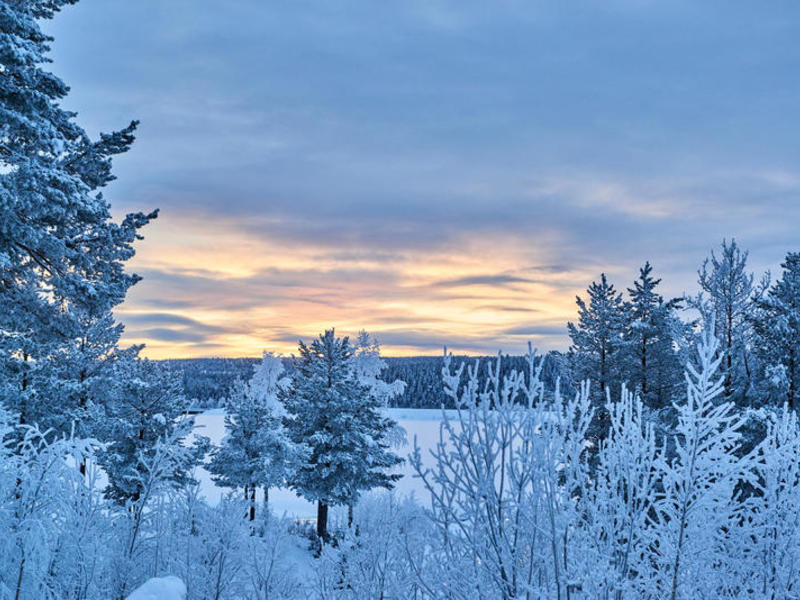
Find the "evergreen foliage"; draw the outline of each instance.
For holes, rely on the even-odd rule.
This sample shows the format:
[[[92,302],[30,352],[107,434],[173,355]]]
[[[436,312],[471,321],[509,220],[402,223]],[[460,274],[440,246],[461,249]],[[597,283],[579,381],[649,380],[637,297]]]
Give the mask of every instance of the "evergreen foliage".
[[[697,297],[689,299],[689,306],[698,310],[706,323],[713,319],[724,358],[721,367],[725,373],[724,386],[725,397],[731,399],[739,405],[743,405],[751,387],[753,361],[750,348],[752,337],[752,329],[748,317],[752,312],[756,291],[753,274],[746,271],[748,252],[741,250],[736,241],[722,240],[719,257],[712,251],[711,256],[705,260],[698,271],[698,283],[702,291]]]
[[[682,374],[682,368],[676,349],[677,340],[683,327],[675,312],[680,306],[680,299],[665,300],[655,291],[661,280],[653,277],[651,263],[645,262],[632,288],[628,288],[629,300],[629,318],[625,332],[627,355],[624,380],[641,395],[644,402],[652,409],[660,410],[669,407],[678,390]]]
[[[119,362],[115,368],[117,386],[106,405],[107,438],[113,440],[100,452],[100,463],[108,474],[109,482],[106,492],[108,497],[123,505],[140,501],[147,488],[147,483],[153,475],[153,460],[169,452],[169,464],[163,462],[158,465],[160,471],[159,482],[178,489],[192,482],[192,471],[200,462],[208,448],[206,439],[198,437],[189,445],[187,439],[193,429],[193,420],[186,414],[187,404],[181,393],[179,380],[163,366],[145,359],[132,359]]]
[[[42,33],[38,20],[52,18],[69,0],[23,0],[0,3],[0,192],[0,367],[3,373],[0,396],[3,405],[17,414],[21,423],[35,423],[67,432],[74,417],[89,417],[93,412],[95,380],[102,381],[121,331],[109,315],[139,277],[124,272],[124,264],[133,254],[133,242],[139,237],[138,230],[157,214],[130,213],[120,224],[112,220],[108,205],[99,190],[112,180],[112,157],[128,150],[133,141],[137,122],[92,142],[70,113],[59,106],[69,87],[45,68],[51,38]],[[54,397],[64,402],[58,410],[53,410]]]
[[[218,485],[241,489],[250,503],[250,521],[255,519],[256,490],[260,487],[264,489],[264,497],[268,499],[268,490],[272,487],[283,487],[292,473],[292,469],[300,457],[302,447],[292,443],[284,426],[284,421],[288,415],[278,396],[281,390],[287,390],[291,380],[282,376],[284,369],[280,358],[265,352],[249,383],[238,382],[233,393],[225,405],[226,412],[225,423],[227,434],[220,447],[215,449],[208,467]]]
[[[389,472],[402,461],[390,451],[387,437],[396,424],[381,412],[380,401],[368,386],[361,382],[352,367],[353,350],[347,337],[338,339],[331,328],[308,345],[300,341],[299,350],[300,358],[291,391],[283,394],[284,402],[289,412],[288,427],[292,441],[307,446],[307,456],[298,466],[290,485],[304,497],[318,503],[318,532],[321,539],[327,539],[327,506],[340,504],[353,506],[363,491],[378,487],[390,488],[400,476]]]
[[[781,276],[756,303],[756,309],[750,320],[754,330],[754,350],[760,361],[764,380],[765,400],[773,405],[780,405],[785,401],[793,411],[800,406],[800,253],[790,251],[782,264]]]

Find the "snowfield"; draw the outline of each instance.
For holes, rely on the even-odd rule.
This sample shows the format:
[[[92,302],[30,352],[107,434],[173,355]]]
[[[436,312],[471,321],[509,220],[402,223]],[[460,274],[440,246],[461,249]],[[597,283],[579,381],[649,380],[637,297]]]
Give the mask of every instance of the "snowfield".
[[[442,413],[441,409],[386,409],[389,415],[406,431],[405,440],[399,443],[395,450],[398,455],[405,458],[413,451],[415,435],[423,454],[423,460],[429,455],[428,450],[434,448],[438,440]],[[289,489],[270,489],[270,505],[274,514],[300,519],[316,518],[316,505],[308,502]],[[225,414],[224,409],[212,409],[195,416],[195,433],[209,437],[213,445],[219,445],[225,434],[224,418]],[[407,460],[395,471],[403,475],[394,488],[398,497],[405,497],[412,494],[426,505],[428,496],[421,481],[416,476]],[[222,495],[232,490],[219,487],[212,481],[209,472],[200,467],[195,475],[200,483],[201,494],[212,504],[216,504]],[[455,416],[456,411],[447,411],[450,415]]]

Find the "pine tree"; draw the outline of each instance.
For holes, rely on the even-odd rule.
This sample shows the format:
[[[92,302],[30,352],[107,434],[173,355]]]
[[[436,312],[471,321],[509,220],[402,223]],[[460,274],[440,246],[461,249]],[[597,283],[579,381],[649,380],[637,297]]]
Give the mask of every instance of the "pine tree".
[[[752,310],[755,290],[753,274],[746,271],[748,252],[740,249],[735,240],[723,240],[719,257],[712,251],[711,256],[704,261],[698,272],[698,282],[702,291],[698,297],[689,301],[690,306],[699,310],[708,323],[713,317],[723,356],[724,388],[725,397],[742,405],[750,387],[752,361],[749,348],[752,327],[748,318]]]
[[[781,266],[783,270],[781,278],[772,285],[764,296],[756,302],[756,310],[750,321],[754,330],[754,349],[764,370],[763,374],[768,384],[767,400],[779,405],[785,402],[795,411],[800,405],[800,253],[789,252]]]
[[[348,338],[336,338],[334,330],[330,329],[309,345],[299,342],[300,359],[290,392],[284,392],[283,397],[290,416],[287,422],[292,440],[297,444],[305,444],[308,449],[306,458],[300,463],[291,483],[292,487],[305,498],[318,504],[317,532],[322,541],[328,540],[327,521],[329,505],[354,505],[363,491],[376,487],[391,488],[399,476],[389,471],[402,461],[390,451],[387,436],[396,424],[381,412],[380,403],[368,386],[361,382],[352,367],[353,350]]]
[[[624,357],[624,343],[623,336],[626,314],[626,308],[621,295],[602,273],[599,282],[592,282],[587,290],[589,305],[581,298],[576,296],[579,317],[577,325],[571,322],[567,326],[572,343],[568,352],[570,377],[573,382],[589,381],[592,401],[596,408],[595,421],[591,427],[592,437],[601,438],[608,427],[608,414],[605,409],[606,394],[608,390],[617,389],[621,382],[622,361]]]
[[[680,306],[680,299],[665,300],[655,290],[661,281],[652,277],[652,266],[646,262],[632,288],[628,288],[630,299],[628,311],[630,322],[625,333],[627,356],[624,378],[641,395],[642,399],[650,408],[661,409],[668,406],[677,391],[682,375],[682,368],[675,347],[676,336],[683,326],[674,311]]]
[[[366,331],[362,329],[358,335],[351,360],[354,371],[359,380],[370,388],[373,394],[383,406],[388,406],[391,401],[404,393],[407,384],[399,378],[391,383],[381,379],[381,373],[386,369],[387,365],[380,355],[381,350],[379,342]]]
[[[227,434],[220,447],[215,450],[209,465],[214,481],[223,486],[242,489],[250,504],[249,515],[250,521],[255,519],[257,487],[262,487],[267,501],[269,487],[283,487],[291,474],[291,470],[299,455],[299,448],[291,442],[283,423],[287,413],[278,397],[279,392],[288,388],[291,380],[281,377],[284,368],[280,358],[265,352],[261,363],[257,366],[249,383],[237,382],[230,397],[225,404],[226,411],[225,424]]]
[[[0,3],[0,207],[0,367],[4,374],[0,392],[0,402],[18,415],[19,421],[64,430],[74,411],[81,412],[88,405],[87,388],[97,369],[62,369],[64,356],[103,354],[117,343],[121,329],[108,318],[112,308],[121,302],[138,277],[124,272],[124,262],[133,255],[133,242],[139,237],[137,231],[157,214],[129,214],[120,224],[112,221],[108,204],[98,190],[112,180],[112,157],[128,150],[133,141],[136,122],[93,143],[74,120],[75,114],[61,108],[59,102],[67,95],[68,86],[43,68],[52,39],[41,32],[38,20],[51,18],[71,0],[22,0]],[[104,351],[85,352],[90,339],[97,339]],[[56,398],[76,406],[54,409]]]
[[[110,479],[105,495],[121,504],[140,502],[148,486],[153,484],[180,487],[193,481],[191,473],[206,454],[208,439],[199,437],[189,446],[186,442],[193,429],[193,420],[187,416],[188,402],[183,396],[180,381],[163,365],[144,359],[131,359],[118,362],[115,369],[117,383],[106,405],[108,436],[112,441],[100,452],[100,462]],[[154,483],[152,461],[157,457],[164,460],[158,465],[159,480]]]

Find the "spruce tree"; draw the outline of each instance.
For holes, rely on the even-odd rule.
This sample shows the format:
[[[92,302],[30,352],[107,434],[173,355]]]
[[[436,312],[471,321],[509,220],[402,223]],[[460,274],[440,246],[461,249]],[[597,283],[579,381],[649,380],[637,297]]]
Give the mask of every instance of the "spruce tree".
[[[603,272],[599,282],[592,282],[587,290],[589,305],[581,297],[575,297],[578,308],[578,323],[567,323],[571,343],[568,353],[569,364],[573,381],[590,381],[592,385],[592,395],[595,400],[604,403],[607,389],[617,390],[620,383],[620,367],[626,311],[621,295],[607,279]]]
[[[767,383],[767,394],[766,400],[778,405],[786,402],[793,409],[797,409],[800,404],[800,253],[790,251],[781,266],[783,270],[780,279],[775,282],[761,299],[756,302],[756,310],[750,320],[754,330],[754,349],[764,370],[763,375]]]
[[[92,378],[101,374],[95,367],[64,369],[64,359],[101,359],[114,350],[121,329],[108,317],[139,277],[124,272],[124,263],[132,256],[137,231],[157,214],[129,214],[120,224],[112,220],[108,205],[99,190],[112,180],[112,157],[128,150],[133,141],[136,123],[92,142],[74,119],[75,115],[59,106],[69,89],[65,83],[44,68],[51,38],[42,33],[38,21],[51,18],[64,6],[75,0],[19,0],[0,3],[0,368],[4,374],[0,389],[0,403],[18,415],[19,421],[65,430],[74,416],[86,414]],[[52,404],[57,401],[64,403],[56,409]],[[97,348],[87,349],[96,339]]]
[[[653,277],[650,263],[646,262],[632,288],[628,288],[629,298],[629,323],[625,333],[627,356],[624,378],[632,388],[638,391],[644,402],[654,409],[661,409],[669,406],[682,380],[683,372],[676,350],[676,336],[684,327],[674,312],[680,307],[680,299],[665,300],[655,291],[661,280]]]
[[[607,392],[612,391],[617,392],[621,383],[621,362],[624,357],[624,342],[623,335],[626,312],[626,308],[621,295],[607,279],[606,274],[602,273],[599,282],[592,282],[587,290],[589,305],[581,298],[576,296],[579,317],[577,325],[571,322],[567,326],[572,343],[567,355],[571,381],[578,382],[590,381],[591,400],[595,408],[593,421],[590,428],[590,435],[596,440],[603,438],[608,429],[609,423],[606,407]]]
[[[286,411],[278,397],[280,390],[287,388],[291,380],[281,376],[284,368],[280,358],[265,352],[261,363],[256,366],[253,376],[248,383],[237,381],[229,399],[225,402],[226,414],[225,418],[226,436],[214,453],[208,467],[213,479],[220,485],[243,490],[245,499],[249,501],[249,519],[254,521],[256,509],[256,491],[259,486],[263,488],[266,503],[269,487],[283,487],[299,454],[298,448],[289,438],[283,422],[287,415]]]
[[[300,359],[290,392],[284,392],[285,404],[291,416],[287,421],[292,440],[307,447],[306,458],[299,463],[291,485],[302,496],[318,505],[317,532],[322,542],[328,539],[327,522],[329,505],[353,506],[363,491],[376,487],[390,488],[400,476],[389,472],[402,460],[391,452],[387,436],[396,424],[383,414],[378,400],[367,385],[360,381],[352,366],[353,349],[348,338],[337,338],[331,328],[307,346],[301,341],[299,345]]]

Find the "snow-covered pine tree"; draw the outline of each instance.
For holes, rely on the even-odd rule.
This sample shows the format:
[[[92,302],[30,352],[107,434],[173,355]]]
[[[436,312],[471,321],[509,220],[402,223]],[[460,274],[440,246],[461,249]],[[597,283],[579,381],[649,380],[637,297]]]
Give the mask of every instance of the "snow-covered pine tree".
[[[52,18],[61,8],[75,0],[22,0],[0,3],[0,205],[0,367],[4,374],[0,388],[0,402],[18,415],[20,421],[64,429],[73,407],[54,406],[55,398],[79,405],[87,398],[85,390],[92,375],[86,370],[61,369],[61,358],[85,351],[87,338],[95,336],[98,328],[106,329],[101,338],[119,338],[119,328],[107,319],[112,308],[121,302],[138,277],[124,272],[124,262],[133,255],[133,243],[138,237],[138,230],[157,214],[130,214],[119,224],[112,220],[108,204],[97,191],[111,181],[112,156],[125,152],[132,144],[136,122],[93,143],[74,120],[75,114],[62,109],[59,103],[69,91],[67,85],[43,68],[52,39],[40,31],[39,20]]]
[[[665,300],[655,290],[661,281],[652,276],[652,266],[646,262],[632,288],[628,288],[629,297],[629,323],[625,333],[627,355],[626,366],[623,378],[640,396],[649,407],[657,410],[668,406],[679,388],[683,370],[675,348],[677,334],[684,328],[675,312],[680,305],[680,299]]]
[[[245,497],[249,502],[249,518],[254,521],[256,510],[256,489],[263,487],[266,503],[269,487],[281,487],[285,485],[300,454],[300,448],[291,441],[283,423],[287,415],[286,410],[278,397],[280,390],[289,388],[290,380],[282,376],[284,369],[281,359],[271,353],[265,352],[250,381],[245,383],[239,380],[225,403],[226,415],[225,419],[226,435],[220,446],[214,450],[209,466],[213,479],[220,485],[243,490]]]
[[[764,370],[763,376],[766,380],[767,396],[766,400],[778,406],[785,402],[794,410],[800,408],[800,253],[790,251],[782,264],[781,278],[773,283],[764,296],[756,302],[756,309],[750,321],[754,330],[754,350]]]
[[[379,342],[366,331],[361,329],[357,337],[351,361],[356,375],[361,382],[370,387],[373,395],[383,406],[388,406],[393,399],[403,394],[407,383],[398,379],[392,382],[388,382],[381,379],[381,373],[387,366],[385,361],[381,359],[381,350]]]
[[[389,471],[403,461],[390,451],[387,437],[396,424],[382,413],[380,403],[368,386],[361,382],[352,367],[353,350],[348,338],[337,338],[332,328],[307,345],[301,341],[299,345],[300,361],[294,376],[291,392],[283,392],[282,397],[290,415],[287,424],[293,442],[307,445],[307,453],[295,472],[291,486],[305,498],[318,504],[317,533],[322,541],[328,540],[327,522],[329,505],[354,505],[363,491],[376,487],[391,488],[399,476]]]
[[[581,297],[575,297],[578,308],[578,324],[568,323],[569,335],[572,343],[568,351],[572,378],[577,381],[589,380],[592,384],[593,396],[605,402],[607,388],[614,389],[618,388],[620,373],[619,356],[623,343],[623,335],[625,316],[625,306],[621,296],[603,273],[599,282],[592,282],[587,289],[588,305]]]
[[[108,435],[111,442],[100,452],[99,460],[109,477],[106,495],[120,504],[140,501],[145,489],[145,483],[152,474],[150,462],[160,452],[164,457],[169,450],[163,446],[169,444],[175,447],[169,467],[160,466],[160,480],[156,483],[177,487],[183,486],[192,481],[192,471],[204,457],[208,446],[206,438],[197,437],[192,444],[186,443],[194,424],[187,412],[189,404],[182,394],[181,381],[163,365],[144,359],[133,358],[119,361],[115,366],[116,384],[106,404]]]
[[[696,298],[689,298],[688,305],[698,310],[708,323],[713,318],[716,325],[716,333],[720,341],[723,357],[724,389],[725,397],[742,406],[750,387],[752,361],[749,348],[752,332],[751,324],[748,318],[752,312],[755,289],[754,275],[746,270],[748,252],[741,250],[736,241],[722,240],[719,257],[712,251],[711,256],[704,261],[698,272],[698,282],[702,291]]]
[[[608,414],[605,408],[607,390],[620,387],[624,354],[624,332],[627,308],[620,293],[608,281],[606,275],[602,273],[599,282],[592,282],[587,290],[588,304],[580,297],[575,297],[578,308],[578,323],[567,323],[571,344],[567,354],[571,380],[579,384],[589,380],[592,400],[595,407],[595,422],[590,429],[593,438],[602,438],[608,427]]]

